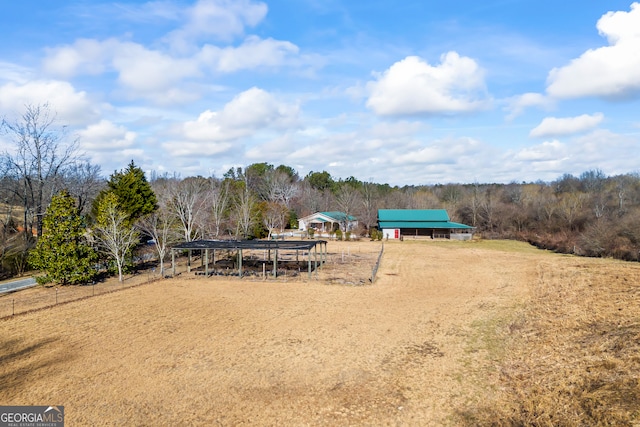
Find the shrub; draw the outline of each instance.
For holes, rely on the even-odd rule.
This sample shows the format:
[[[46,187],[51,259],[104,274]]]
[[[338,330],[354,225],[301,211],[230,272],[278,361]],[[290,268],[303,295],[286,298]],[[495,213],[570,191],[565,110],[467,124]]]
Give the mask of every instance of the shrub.
[[[382,231],[374,228],[371,228],[369,234],[372,242],[376,240],[381,242],[383,235]]]

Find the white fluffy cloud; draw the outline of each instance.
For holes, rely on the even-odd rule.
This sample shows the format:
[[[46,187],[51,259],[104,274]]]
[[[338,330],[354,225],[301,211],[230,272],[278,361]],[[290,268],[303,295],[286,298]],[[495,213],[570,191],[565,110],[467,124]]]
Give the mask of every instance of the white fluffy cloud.
[[[548,97],[542,94],[536,93],[526,93],[510,99],[509,98],[505,110],[508,111],[507,120],[511,120],[519,116],[528,108],[533,107],[537,107],[545,109],[550,109],[553,105],[553,101]]]
[[[7,62],[0,61],[0,81],[13,82],[19,84],[24,84],[28,82],[33,76],[33,72],[31,69],[15,64]]]
[[[416,147],[407,151],[402,153],[398,152],[392,159],[391,162],[398,165],[422,164],[422,165],[455,163],[465,156],[470,156],[480,150],[481,146],[480,141],[473,138],[465,137],[458,137],[456,138],[446,138],[434,141],[425,146]]]
[[[295,124],[299,109],[297,105],[291,105],[280,102],[271,94],[261,89],[254,87],[237,95],[219,111],[206,110],[195,120],[185,122],[177,132],[184,142],[176,143],[167,143],[166,147],[172,154],[179,156],[199,154],[208,155],[220,154],[229,150],[234,146],[234,142],[242,138],[250,137],[263,130],[290,126]]]
[[[61,46],[54,48],[49,48],[45,49],[46,54],[42,64],[44,72],[63,78],[70,78],[76,75],[81,74],[97,75],[105,71],[107,63],[109,59],[117,49],[119,42],[113,38],[102,42],[92,39],[78,39],[71,45]]]
[[[92,152],[95,151],[118,151],[133,147],[136,139],[136,133],[128,130],[123,126],[114,124],[110,121],[103,119],[100,122],[90,125],[85,129],[78,132],[80,139],[80,145],[82,149]]]
[[[83,74],[96,75],[115,70],[118,76],[117,81],[123,90],[123,95],[127,98],[145,98],[162,105],[192,101],[201,97],[201,92],[187,89],[186,83],[204,76],[206,69],[226,73],[263,67],[274,67],[280,65],[290,56],[298,53],[298,47],[288,42],[249,36],[240,46],[220,48],[212,45],[206,45],[193,55],[183,57],[159,50],[150,49],[138,43],[109,39],[102,41],[87,39],[79,39],[72,44],[49,49],[43,63],[43,71],[56,77],[69,78]]]
[[[173,87],[177,83],[186,78],[195,76],[199,74],[199,66],[192,60],[172,57],[159,51],[150,50],[138,44],[132,43],[121,43],[112,59],[113,66],[119,73],[119,81],[126,87],[134,89],[143,93],[153,93]]]
[[[557,140],[550,141],[546,141],[540,144],[522,149],[514,155],[514,159],[519,161],[540,163],[541,162],[556,162],[564,160],[568,155],[566,145]]]
[[[67,82],[52,80],[34,80],[24,84],[8,83],[0,87],[0,111],[10,116],[19,116],[24,110],[25,105],[36,105],[49,104],[60,124],[69,125],[83,125],[95,118],[98,113],[96,106],[88,97],[84,91],[76,91],[72,85]]]
[[[263,20],[267,12],[267,4],[250,0],[198,0],[191,6],[182,8],[170,3],[152,2],[132,9],[136,19],[141,20],[149,14],[177,22],[176,29],[157,40],[152,47],[135,42],[112,37],[104,40],[81,38],[69,44],[46,48],[41,68],[45,73],[56,78],[69,79],[79,75],[100,76],[111,72],[117,76],[115,93],[126,99],[148,99],[159,105],[182,104],[200,99],[203,93],[202,86],[207,84],[204,79],[213,73],[232,73],[242,70],[271,68],[281,65],[292,56],[298,55],[299,49],[295,44],[270,38],[263,39],[254,35],[244,36],[245,29],[256,25]],[[243,36],[243,41],[239,45],[227,44],[238,36]],[[103,87],[104,92],[111,92],[113,88]],[[220,45],[211,44],[212,40],[224,44]]]
[[[189,140],[216,141],[233,140],[250,134],[258,129],[273,125],[283,120],[288,120],[297,114],[297,108],[279,103],[272,95],[261,89],[255,87],[239,94],[219,111],[215,112],[208,110],[199,115],[198,120],[186,122],[184,126],[184,134]]]
[[[183,80],[200,75],[199,64],[194,59],[176,58],[157,50],[152,50],[134,42],[124,42],[114,39],[110,39],[103,41],[81,39],[70,45],[49,49],[43,63],[43,69],[47,73],[66,78],[81,74],[95,75],[109,71],[116,71],[118,75],[118,81],[127,91],[127,97],[141,97],[151,99],[161,103],[168,103],[174,99],[181,100],[181,96],[176,96],[180,90],[178,86]]]
[[[227,73],[234,72],[240,70],[254,69],[260,67],[272,67],[281,65],[288,56],[293,54],[297,54],[299,50],[297,46],[289,42],[270,39],[261,39],[256,36],[248,36],[241,46],[235,47],[229,47],[221,48],[216,46],[208,45],[204,46],[198,56],[202,62],[217,71]]]
[[[627,154],[633,151],[639,142],[637,137],[618,134],[605,130],[593,130],[595,131],[580,136],[560,141],[556,139],[533,146],[527,147],[504,157],[503,163],[515,170],[526,171],[527,179],[553,179],[565,173],[578,174],[594,167],[600,168],[608,174],[627,173],[635,168],[636,158]],[[607,149],[607,156],[602,155],[604,145]]]
[[[592,132],[577,137],[572,141],[574,146],[575,156],[571,165],[567,165],[568,170],[571,166],[579,168],[576,172],[582,172],[596,165],[608,174],[612,174],[629,173],[629,171],[637,170],[637,156],[629,154],[635,152],[640,143],[639,135],[627,134],[628,135],[612,132],[606,129],[597,129]],[[606,147],[606,155],[603,157],[603,147]]]
[[[483,71],[472,58],[462,57],[455,52],[448,52],[442,56],[440,65],[432,66],[417,56],[410,56],[394,64],[383,73],[377,76],[377,80],[368,83],[369,97],[366,105],[379,115],[445,114],[470,112],[486,107],[486,97]]]
[[[592,129],[599,125],[605,117],[602,113],[598,113],[591,115],[585,114],[580,116],[565,118],[547,117],[536,127],[530,131],[529,136],[534,137],[543,137],[567,135],[584,132]]]
[[[593,96],[617,98],[625,98],[637,96],[640,92],[640,28],[640,3],[633,3],[629,12],[621,11],[608,13],[601,17],[597,24],[598,32],[607,39],[609,46],[589,50],[563,67],[553,69],[549,74],[547,91],[551,96],[559,98],[572,98],[588,96]]]
[[[166,39],[178,50],[183,50],[196,41],[203,38],[213,38],[221,40],[229,40],[233,37],[243,34],[245,27],[253,27],[263,20],[266,15],[268,9],[265,3],[248,0],[199,0],[193,6],[186,9],[184,15],[185,22],[183,26],[167,35]]]

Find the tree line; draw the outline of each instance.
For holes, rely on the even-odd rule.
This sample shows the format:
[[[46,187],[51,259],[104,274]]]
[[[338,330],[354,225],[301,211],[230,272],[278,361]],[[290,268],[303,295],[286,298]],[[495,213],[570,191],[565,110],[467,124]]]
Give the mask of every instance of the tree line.
[[[50,107],[46,104],[26,107],[24,114],[15,121],[2,120],[2,133],[14,143],[15,150],[0,155],[0,192],[2,212],[0,220],[0,276],[20,274],[31,267],[45,271],[44,280],[60,283],[84,283],[94,279],[100,265],[122,278],[137,253],[148,249],[150,241],[161,264],[173,242],[200,239],[245,238],[270,238],[272,234],[297,227],[297,218],[321,211],[340,211],[357,218],[360,225],[359,236],[370,236],[376,228],[378,209],[447,209],[452,220],[476,227],[476,233],[485,238],[503,238],[525,240],[541,248],[587,256],[613,257],[626,260],[638,260],[640,247],[640,175],[633,173],[608,177],[598,169],[585,171],[578,176],[566,174],[551,182],[491,183],[465,183],[399,186],[362,181],[354,177],[336,179],[325,171],[313,171],[302,177],[291,166],[260,163],[230,169],[220,177],[185,176],[151,173],[148,177],[134,162],[104,178],[99,166],[91,164],[78,150],[78,141],[62,126],[58,126]]]

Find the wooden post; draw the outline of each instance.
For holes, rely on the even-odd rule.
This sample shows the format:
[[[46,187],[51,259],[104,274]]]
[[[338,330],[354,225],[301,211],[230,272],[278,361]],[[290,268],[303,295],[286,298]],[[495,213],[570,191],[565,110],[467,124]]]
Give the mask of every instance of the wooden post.
[[[205,249],[205,256],[206,260],[204,264],[205,266],[205,276],[208,277],[209,273],[209,250],[207,249]]]
[[[171,249],[172,261],[172,276],[175,276],[176,274],[175,257],[175,253],[174,249]]]
[[[242,253],[243,255],[242,249],[239,249],[238,257],[239,267],[239,277],[242,278],[242,257],[243,259]]]
[[[276,278],[277,276],[277,266],[278,250],[276,249],[274,250],[273,269],[273,277]]]
[[[314,257],[315,267],[315,271],[316,279],[318,276],[318,268],[317,251],[317,245],[314,245]]]

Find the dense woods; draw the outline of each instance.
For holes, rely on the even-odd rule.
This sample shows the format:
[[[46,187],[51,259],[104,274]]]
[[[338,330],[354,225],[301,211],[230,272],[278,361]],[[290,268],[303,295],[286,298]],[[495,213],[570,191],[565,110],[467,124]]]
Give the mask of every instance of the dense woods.
[[[172,243],[197,239],[240,239],[267,238],[286,229],[297,228],[297,218],[321,211],[341,211],[358,219],[360,226],[357,237],[371,236],[377,225],[377,209],[446,209],[452,220],[476,227],[476,234],[487,239],[499,238],[523,240],[542,248],[585,256],[610,257],[631,261],[640,261],[640,174],[607,176],[600,170],[588,170],[577,176],[566,174],[551,182],[474,183],[398,186],[362,181],[355,177],[336,178],[326,171],[312,171],[302,177],[291,166],[260,163],[230,169],[221,177],[191,177],[143,172],[133,161],[125,168],[110,175],[109,180],[102,177],[99,166],[93,165],[78,153],[76,140],[68,137],[65,127],[58,126],[47,105],[28,106],[22,118],[14,122],[2,121],[3,131],[16,142],[17,151],[0,155],[0,261],[2,277],[19,274],[37,265],[42,270],[42,246],[34,252],[38,240],[44,236],[50,241],[64,241],[64,236],[45,236],[50,233],[60,233],[55,226],[69,219],[70,212],[59,217],[61,210],[51,204],[58,193],[74,200],[75,222],[85,228],[85,233],[76,232],[74,244],[88,244],[102,256],[102,265],[113,265],[121,278],[124,269],[132,267],[136,248],[145,247],[146,241],[152,241],[158,258],[163,259]],[[86,273],[48,271],[48,277],[85,277]]]

